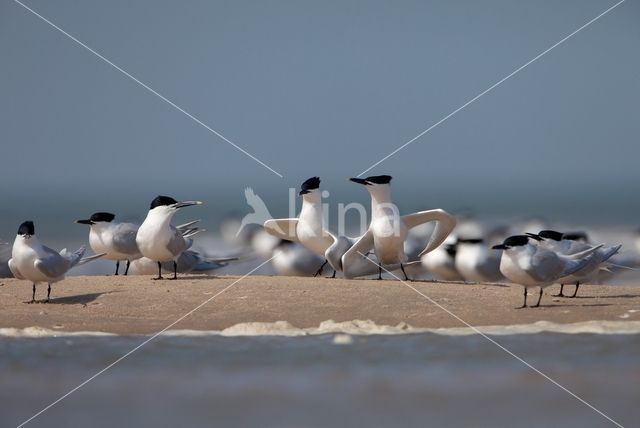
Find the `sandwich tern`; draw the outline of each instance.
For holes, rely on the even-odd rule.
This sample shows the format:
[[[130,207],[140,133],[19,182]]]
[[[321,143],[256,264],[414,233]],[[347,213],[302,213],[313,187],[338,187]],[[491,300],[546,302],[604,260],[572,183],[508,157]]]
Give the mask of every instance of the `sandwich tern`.
[[[490,248],[482,238],[459,238],[457,242],[457,249],[455,257],[455,266],[458,273],[463,277],[465,281],[476,282],[496,282],[505,279],[500,271],[500,254]]]
[[[448,281],[458,281],[463,280],[463,278],[457,269],[455,260],[457,251],[457,238],[451,234],[443,243],[443,244],[429,253],[421,257],[422,265],[437,279]]]
[[[191,250],[186,250],[180,254],[177,260],[177,272],[181,273],[198,272],[206,272],[218,269],[222,267],[227,266],[229,262],[238,260],[238,257],[230,257],[218,258],[206,256],[197,251]],[[153,275],[158,269],[156,262],[146,257],[142,257],[131,262],[131,275]],[[163,271],[168,272],[173,271],[173,262],[163,262],[162,267]]]
[[[132,261],[142,257],[136,242],[136,236],[139,226],[137,224],[114,221],[116,215],[106,212],[97,212],[91,215],[89,219],[76,220],[76,223],[90,225],[89,238],[89,242],[90,246],[95,253],[105,253],[104,258],[108,260],[116,260],[116,266],[115,275],[119,274],[120,260],[126,260],[126,267],[124,275],[127,275]]]
[[[12,249],[12,258],[8,261],[8,265],[15,278],[33,282],[31,303],[35,303],[36,283],[48,283],[47,298],[45,302],[50,302],[51,285],[64,279],[67,272],[73,267],[100,258],[103,254],[82,258],[86,248],[82,247],[72,253],[64,249],[60,253],[41,244],[35,234],[35,229],[33,221],[24,221],[19,228]]]
[[[502,250],[500,269],[501,273],[509,280],[524,287],[524,303],[520,308],[526,308],[527,289],[533,287],[541,287],[537,303],[532,307],[539,307],[544,288],[548,287],[562,278],[577,272],[589,263],[594,254],[602,245],[595,247],[570,255],[559,254],[541,245],[532,244],[531,240],[539,241],[541,238],[525,235],[517,235],[506,238],[502,244],[494,245],[493,249]]]
[[[345,253],[342,257],[343,270],[346,277],[354,276],[350,270],[350,265],[361,259],[373,249],[378,261],[378,279],[382,278],[382,266],[387,266],[399,264],[406,281],[408,278],[403,266],[407,263],[407,257],[404,251],[404,242],[410,228],[432,221],[438,222],[427,245],[419,255],[421,257],[439,246],[447,237],[455,227],[456,221],[450,214],[440,209],[419,212],[401,216],[396,206],[391,202],[390,191],[390,182],[392,177],[388,175],[366,177],[365,179],[355,178],[349,180],[367,187],[371,197],[371,220],[368,230]]]
[[[276,219],[271,219],[264,222],[264,227],[267,232],[282,239],[300,243],[306,248],[323,257],[321,263],[314,276],[319,275],[328,262],[333,269],[333,278],[338,270],[342,270],[341,263],[328,256],[327,252],[331,246],[337,242],[338,238],[327,230],[324,220],[319,177],[311,177],[302,183],[299,194],[303,199],[301,210],[298,218]]]
[[[620,250],[621,244],[613,247],[603,247],[597,250],[590,259],[589,263],[578,271],[573,273],[558,280],[561,286],[558,297],[565,297],[576,298],[580,284],[590,281],[595,279],[602,265]],[[536,235],[542,239],[539,244],[546,247],[559,254],[570,255],[593,248],[588,242],[588,238],[585,232],[568,233],[566,234],[551,230],[543,230]],[[573,295],[567,296],[563,294],[563,289],[565,284],[575,284],[576,287]],[[530,236],[535,236],[532,234],[526,234]]]
[[[162,263],[173,261],[173,268],[174,274],[172,279],[177,279],[177,261],[181,254],[191,246],[193,242],[190,238],[183,236],[183,232],[171,225],[171,221],[178,209],[189,206],[203,204],[199,201],[185,201],[179,202],[169,196],[157,196],[151,203],[147,216],[139,228],[136,237],[136,242],[141,254],[157,263],[159,276],[154,279],[162,279]]]

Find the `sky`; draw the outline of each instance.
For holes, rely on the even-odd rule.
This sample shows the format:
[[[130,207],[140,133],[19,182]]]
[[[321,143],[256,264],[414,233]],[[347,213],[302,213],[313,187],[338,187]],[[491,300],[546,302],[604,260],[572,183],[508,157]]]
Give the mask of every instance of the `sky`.
[[[368,202],[364,190],[347,181],[616,3],[600,0],[526,1],[499,0],[381,1],[114,1],[24,0],[31,8],[282,175],[282,179],[13,1],[0,1],[0,126],[3,141],[0,171],[4,196],[0,216],[0,236],[12,235],[19,222],[27,218],[66,222],[103,209],[132,217],[144,216],[150,200],[159,193],[182,199],[203,199],[208,215],[215,217],[232,210],[245,210],[243,188],[249,185],[271,202],[273,214],[286,214],[288,189],[317,174],[331,193],[330,202]],[[394,193],[404,209],[470,209],[487,214],[556,215],[633,222],[640,208],[637,195],[640,123],[637,104],[640,97],[640,0],[628,0],[369,172],[394,175]]]

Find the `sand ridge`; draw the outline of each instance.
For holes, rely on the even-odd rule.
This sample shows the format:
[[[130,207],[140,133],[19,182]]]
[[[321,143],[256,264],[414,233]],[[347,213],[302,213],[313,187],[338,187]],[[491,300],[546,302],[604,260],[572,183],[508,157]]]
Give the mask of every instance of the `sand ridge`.
[[[242,323],[270,323],[285,321],[297,328],[305,329],[318,327],[324,321],[333,320],[337,323],[356,320],[368,320],[380,326],[395,326],[404,323],[416,328],[441,328],[466,327],[460,321],[397,280],[356,280],[290,277],[251,276],[243,279],[173,327],[172,330],[223,330]],[[145,276],[75,276],[53,285],[52,300],[50,304],[25,304],[31,294],[31,283],[8,278],[0,281],[0,328],[23,328],[36,326],[59,331],[91,331],[121,334],[154,334],[162,329],[236,281],[239,277],[185,276],[176,281],[155,281]],[[521,303],[522,287],[515,285],[468,284],[413,281],[412,286],[473,326],[501,326],[527,324],[543,321],[566,324],[597,320],[620,321],[640,321],[640,286],[582,285],[577,299],[551,297],[557,291],[557,286],[546,288],[541,308],[513,309]],[[39,285],[36,299],[46,296],[46,286]]]

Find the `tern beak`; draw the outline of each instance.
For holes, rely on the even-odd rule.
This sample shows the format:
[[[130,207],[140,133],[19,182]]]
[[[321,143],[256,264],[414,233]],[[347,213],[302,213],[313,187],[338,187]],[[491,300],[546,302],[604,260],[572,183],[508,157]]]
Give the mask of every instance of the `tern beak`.
[[[509,248],[509,247],[503,244],[498,244],[500,245],[495,245],[491,248],[494,249],[501,250],[505,250]]]
[[[92,225],[94,224],[91,220],[85,219],[81,220],[76,220],[75,223],[80,224]]]
[[[174,208],[178,209],[189,206],[196,205],[201,205],[204,203],[200,201],[183,201],[172,205]]]
[[[369,184],[365,179],[357,178],[349,178],[350,181],[360,184],[364,185],[368,185]]]
[[[302,190],[299,192],[299,196],[303,196],[302,195],[310,193],[310,191],[308,190]]]
[[[542,241],[545,239],[536,234],[530,233],[526,233],[524,234],[531,238],[537,241]]]

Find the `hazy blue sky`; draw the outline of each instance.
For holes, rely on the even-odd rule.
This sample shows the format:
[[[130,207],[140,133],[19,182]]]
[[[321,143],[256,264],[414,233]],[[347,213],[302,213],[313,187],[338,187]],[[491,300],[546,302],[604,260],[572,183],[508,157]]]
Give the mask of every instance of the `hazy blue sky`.
[[[24,1],[29,6],[282,173],[284,180],[274,175],[10,0],[0,1],[0,126],[2,133],[3,216],[12,222],[33,216],[27,197],[39,198],[35,208],[69,217],[73,211],[59,206],[57,195],[84,211],[129,208],[128,214],[144,214],[150,199],[158,193],[206,200],[212,212],[225,210],[214,203],[216,195],[243,209],[242,187],[252,185],[260,195],[277,195],[276,204],[285,213],[287,188],[312,175],[320,175],[335,201],[366,200],[365,191],[346,181],[615,3],[602,0],[525,1],[251,1]],[[612,218],[628,218],[638,212],[640,133],[640,1],[628,1],[372,171],[394,175],[396,193],[416,192],[404,205],[426,208],[442,203],[450,209],[477,206],[491,213],[507,206],[512,212],[548,213],[552,204],[579,211],[578,215],[605,209]],[[110,199],[101,205],[94,201],[104,195]],[[14,223],[0,229],[14,233]]]

